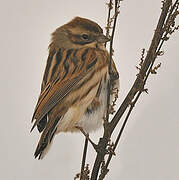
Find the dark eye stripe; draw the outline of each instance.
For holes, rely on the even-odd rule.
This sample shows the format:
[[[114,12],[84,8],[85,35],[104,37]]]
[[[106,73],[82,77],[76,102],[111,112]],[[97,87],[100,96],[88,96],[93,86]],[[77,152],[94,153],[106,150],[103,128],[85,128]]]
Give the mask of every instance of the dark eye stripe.
[[[88,44],[94,41],[91,41],[93,40],[89,41],[73,41],[74,44],[83,45]]]
[[[71,34],[74,39],[73,38],[73,42],[74,44],[83,45],[88,44],[94,41],[92,38],[88,37],[88,39],[83,39],[81,35],[77,34]]]

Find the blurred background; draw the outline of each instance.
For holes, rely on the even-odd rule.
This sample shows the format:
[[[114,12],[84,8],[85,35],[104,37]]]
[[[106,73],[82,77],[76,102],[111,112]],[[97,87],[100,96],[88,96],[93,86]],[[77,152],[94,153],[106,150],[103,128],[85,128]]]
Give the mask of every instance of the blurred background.
[[[0,40],[1,57],[0,64],[1,69],[0,72],[0,113],[1,117],[0,132],[0,140],[1,144],[0,153],[0,179],[13,180],[26,179],[61,180],[71,180],[80,170],[84,138],[81,134],[62,133],[56,136],[53,146],[47,156],[41,161],[35,160],[33,156],[39,137],[39,133],[35,130],[30,135],[31,119],[40,90],[40,86],[48,54],[48,45],[50,41],[50,34],[58,27],[69,21],[76,16],[88,18],[95,21],[103,28],[106,26],[107,10],[106,1],[100,0],[92,0],[88,1],[80,0],[73,1],[67,0],[53,0],[49,1],[35,0],[28,1],[20,0],[12,1],[8,0],[6,1],[1,1],[0,14],[1,29]],[[162,62],[161,68],[157,71],[157,75],[151,75],[146,86],[149,90],[149,94],[143,93],[133,111],[116,152],[117,156],[111,161],[110,170],[105,180],[116,180],[120,179],[125,180],[160,180],[179,180],[179,141],[177,140],[179,136],[179,115],[178,104],[179,96],[178,92],[179,86],[179,55],[178,51],[179,43],[179,34],[177,31],[163,47],[165,54],[157,59],[157,63]],[[128,1],[126,0],[121,3],[120,13],[117,25],[114,44],[114,58],[120,73],[120,88],[119,99],[116,108],[120,105],[134,81],[136,77],[137,71],[135,67],[139,63],[142,48],[148,48],[161,11],[161,0],[149,0]],[[95,153],[90,145],[88,152],[88,162],[91,170],[95,157]],[[90,135],[95,142],[102,135],[102,130]],[[118,127],[115,133],[120,129]]]

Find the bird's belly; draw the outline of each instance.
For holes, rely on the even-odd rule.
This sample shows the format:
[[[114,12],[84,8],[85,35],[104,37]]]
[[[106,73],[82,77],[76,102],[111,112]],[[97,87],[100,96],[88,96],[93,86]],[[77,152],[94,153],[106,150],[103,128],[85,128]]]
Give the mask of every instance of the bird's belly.
[[[87,108],[92,101],[94,97],[93,93],[94,94],[96,94],[98,86],[97,86],[89,92],[88,96],[87,96],[81,100],[80,101],[77,105],[70,107],[64,116],[59,123],[57,130],[57,133],[62,132],[60,131],[66,132],[70,131],[71,132],[79,131],[80,130],[75,127],[81,125],[77,123],[82,119]]]
[[[95,130],[101,126],[102,125],[105,108],[106,100],[107,85],[103,83],[104,81],[104,75],[106,74],[107,68],[103,68],[105,69],[99,73],[95,73],[97,74],[92,78],[88,84],[88,86],[81,89],[80,90],[81,96],[82,96],[76,104],[70,107],[63,117],[60,121],[56,133],[63,132],[68,132],[66,131],[73,132],[78,131],[80,130],[76,128],[76,126],[80,126],[85,130],[83,131],[89,132]],[[86,113],[86,111],[88,107],[91,103],[96,95],[100,82],[101,77],[103,79],[102,82],[102,86],[101,93],[99,97],[100,106],[94,111],[91,113]],[[88,92],[88,87],[89,87],[97,82],[97,84]],[[83,95],[86,90],[88,93],[88,95],[84,97],[83,96]],[[105,80],[107,83],[106,79]]]
[[[99,101],[99,105],[96,109],[89,112],[86,110],[81,120],[79,121],[78,126],[82,127],[85,132],[88,133],[96,130],[102,126],[106,111],[107,97],[107,81],[104,81],[104,78],[102,82],[102,87],[100,95],[98,99]]]

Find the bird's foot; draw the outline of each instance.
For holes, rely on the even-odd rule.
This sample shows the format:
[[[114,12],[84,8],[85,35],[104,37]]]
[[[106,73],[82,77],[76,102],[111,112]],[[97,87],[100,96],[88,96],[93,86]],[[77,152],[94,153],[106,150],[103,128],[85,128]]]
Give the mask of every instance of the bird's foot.
[[[83,128],[79,126],[74,126],[81,131],[81,132],[87,139],[92,145],[95,150],[97,151],[98,147],[89,137],[89,134],[84,131]]]

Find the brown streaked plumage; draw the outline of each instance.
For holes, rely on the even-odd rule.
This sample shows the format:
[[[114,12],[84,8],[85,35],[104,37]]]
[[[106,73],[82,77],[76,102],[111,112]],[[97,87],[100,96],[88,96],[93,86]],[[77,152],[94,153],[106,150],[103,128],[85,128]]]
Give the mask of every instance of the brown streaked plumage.
[[[107,82],[109,78],[108,71],[109,55],[104,46],[104,42],[110,40],[104,36],[101,27],[96,23],[87,19],[76,17],[73,20],[57,29],[52,35],[52,40],[49,46],[49,54],[41,87],[41,92],[33,116],[32,121],[35,121],[31,131],[36,125],[40,133],[42,132],[39,142],[34,155],[40,159],[42,159],[48,150],[55,134],[62,132],[72,132],[79,131],[76,126],[82,127],[87,133],[97,129],[102,125],[104,113],[106,112]],[[113,86],[118,87],[118,79],[119,77],[114,62],[112,62]]]

